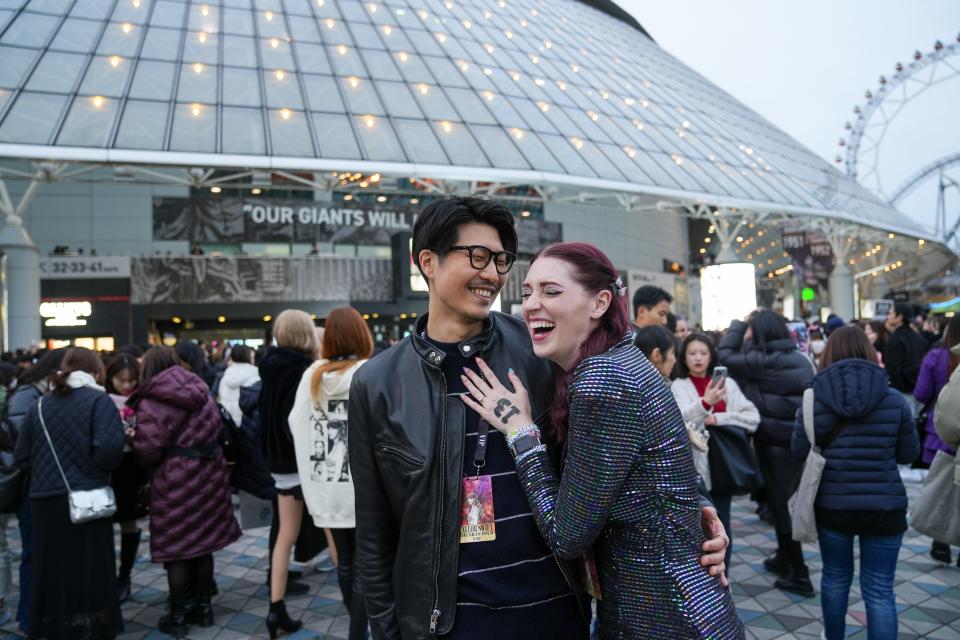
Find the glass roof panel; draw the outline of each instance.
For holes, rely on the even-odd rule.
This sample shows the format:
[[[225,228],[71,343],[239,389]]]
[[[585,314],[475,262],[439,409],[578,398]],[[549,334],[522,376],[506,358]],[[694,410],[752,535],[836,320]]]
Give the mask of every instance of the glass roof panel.
[[[300,43],[295,43],[294,47],[301,70],[305,72],[328,74],[332,73],[332,69],[323,46],[318,44]]]
[[[349,118],[341,114],[312,113],[321,158],[361,159],[361,154]]]
[[[134,79],[128,95],[132,98],[136,98],[156,100],[170,100],[175,70],[175,65],[171,63],[142,60],[138,64],[134,74]]]
[[[92,51],[96,43],[102,27],[100,23],[87,20],[68,18],[61,26],[51,45],[52,49],[65,51],[86,53]]]
[[[344,113],[344,107],[334,78],[329,76],[304,75],[303,78],[307,97],[312,111],[326,111],[340,113]]]
[[[582,156],[577,152],[583,145],[583,140],[579,139],[568,140],[560,136],[541,134],[541,138],[546,146],[562,165],[566,172],[578,175],[584,175],[595,177],[595,173],[584,160]]]
[[[223,72],[223,100],[224,104],[255,107],[261,106],[260,86],[258,74],[255,70],[224,67]]]
[[[282,156],[311,156],[315,155],[308,126],[304,112],[287,109],[269,110],[269,116],[272,154]]]
[[[295,68],[289,43],[282,39],[278,38],[268,38],[270,39],[260,40],[260,45],[261,59],[263,67],[269,69],[275,69],[294,70]]]
[[[354,113],[368,113],[374,115],[386,115],[376,92],[373,81],[351,77],[341,81],[342,92],[346,99],[349,110]]]
[[[219,62],[219,36],[214,34],[200,31],[202,32],[186,32],[185,37],[183,56],[184,61],[196,62],[200,62],[205,64],[214,65]]]
[[[170,150],[177,151],[187,151],[214,152],[216,145],[216,111],[215,107],[195,103],[191,104],[177,103],[174,108],[173,127],[170,142]]]
[[[37,56],[38,52],[34,50],[25,49],[14,47],[8,47],[0,46],[0,60],[3,60],[3,64],[0,64],[0,87],[17,88],[21,83],[34,58]]]
[[[220,10],[216,3],[191,4],[188,20],[187,28],[196,31],[204,31],[208,33],[216,33],[220,31]]]
[[[477,125],[472,125],[468,127],[487,157],[496,160],[497,166],[513,169],[531,169],[530,165],[511,141],[510,137],[500,127]]]
[[[106,146],[116,112],[119,100],[104,98],[100,96],[77,96],[74,100],[69,112],[57,139],[57,144],[70,146],[101,147]]]
[[[454,62],[447,58],[443,58],[431,56],[423,57],[423,59],[435,79],[441,86],[450,87],[465,87],[469,86],[456,67]]]
[[[87,57],[80,54],[76,54],[53,52],[47,52],[40,61],[33,73],[26,87],[27,90],[36,91],[46,91],[60,93],[69,93],[77,83],[84,68]]]
[[[421,120],[398,119],[394,121],[398,132],[411,160],[415,162],[437,164],[448,164],[448,159],[432,130],[430,124]]]
[[[114,5],[114,0],[77,0],[70,12],[71,16],[95,19],[102,19],[107,17]]]
[[[458,114],[439,87],[421,83],[410,87],[420,106],[427,118],[436,119],[458,119]]]
[[[378,51],[367,49],[361,49],[360,52],[366,65],[371,77],[379,79],[394,79],[399,78],[400,74],[393,62],[392,55],[384,51]]]
[[[369,115],[353,118],[364,149],[364,158],[371,160],[395,161],[402,162],[406,160],[403,150],[396,136],[388,119]]]
[[[116,5],[112,14],[111,19],[118,22],[130,22],[134,24],[145,24],[152,8],[152,4],[150,0],[119,0]]]
[[[48,94],[37,94],[22,92],[0,125],[0,141],[5,142],[36,144],[47,144],[50,140],[54,127],[59,119],[67,98],[63,96]]]
[[[217,91],[217,67],[198,63],[190,65],[185,65],[181,69],[178,87],[177,100],[181,102],[200,102],[210,104],[216,103]]]
[[[186,5],[178,2],[172,2],[168,0],[157,0],[150,20],[150,25],[155,26],[161,26],[173,28],[182,28],[184,23],[184,18]],[[78,0],[78,3],[82,1],[91,1],[89,0]]]
[[[434,122],[434,129],[448,155],[455,164],[467,166],[489,166],[489,162],[469,131],[464,124],[443,120],[445,121]]]
[[[119,56],[103,57],[99,56],[92,59],[90,63],[85,77],[81,85],[81,92],[88,95],[101,95],[111,97],[121,97],[132,64],[130,60]]]
[[[222,117],[222,149],[224,153],[241,154],[266,154],[266,147],[262,116],[262,112],[258,109],[249,109],[224,107]]]
[[[60,20],[56,17],[38,14],[21,13],[6,30],[0,40],[0,44],[20,45],[31,47],[39,47],[44,45]]]
[[[183,33],[177,30],[155,27],[150,27],[147,32],[140,55],[144,58],[171,61],[177,60],[180,52],[180,43]]]
[[[129,57],[135,54],[145,31],[145,27],[126,22],[124,23],[109,23],[104,31],[97,49],[97,53],[103,55],[119,55]]]
[[[235,35],[254,36],[253,15],[250,11],[229,8],[225,8],[224,11],[223,29],[225,34]]]
[[[242,36],[225,35],[223,38],[223,53],[224,59],[227,64],[244,67],[253,68],[258,66],[257,58],[254,39]]]
[[[339,75],[346,76],[353,76],[367,77],[367,72],[362,61],[356,49],[343,44],[328,46],[328,55],[333,61],[334,67]]]
[[[6,107],[6,104],[12,94],[11,90],[0,89],[0,112]]]
[[[399,82],[395,82],[377,81],[376,85],[390,116],[405,118],[417,118],[422,119],[423,115],[406,84]]]
[[[486,124],[497,124],[496,120],[484,106],[483,102],[478,98],[476,93],[472,90],[467,89],[447,88],[445,91],[459,113],[462,120],[469,123]]]
[[[56,14],[63,14],[71,4],[71,0],[30,0],[26,7],[27,11]]]
[[[276,108],[303,109],[303,102],[298,81],[296,74],[283,72],[281,69],[273,72],[264,72],[262,76],[266,95],[267,106]]]

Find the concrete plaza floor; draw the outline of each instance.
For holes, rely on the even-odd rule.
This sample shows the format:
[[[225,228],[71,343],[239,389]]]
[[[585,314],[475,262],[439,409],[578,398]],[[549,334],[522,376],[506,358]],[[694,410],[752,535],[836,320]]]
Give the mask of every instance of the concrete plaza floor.
[[[761,561],[776,548],[773,529],[753,514],[753,504],[743,498],[734,501],[733,519],[735,536],[731,582],[738,610],[747,627],[748,639],[819,638],[821,629],[819,595],[807,599],[773,588],[774,577],[764,572]],[[895,590],[899,612],[899,639],[922,639],[960,640],[960,570],[954,565],[947,567],[934,562],[928,555],[930,540],[911,530],[906,534],[899,558]],[[193,628],[188,637],[199,640],[230,640],[248,638],[267,638],[265,619],[268,609],[268,593],[264,584],[267,547],[267,529],[248,530],[240,540],[216,555],[216,577],[220,591],[214,600],[216,626],[207,629]],[[335,572],[321,573],[307,569],[304,579],[312,588],[308,595],[287,599],[291,615],[304,621],[304,629],[288,637],[292,640],[346,638],[348,619],[342,605]],[[157,620],[165,611],[167,590],[165,574],[161,566],[150,564],[145,542],[134,572],[133,598],[122,606],[126,627],[121,639],[158,640],[168,637],[155,630]],[[865,610],[855,575],[847,621],[847,638],[867,640]],[[807,545],[805,550],[813,582],[819,593],[821,560],[816,545]],[[2,638],[17,638],[15,623],[7,623],[0,632]],[[15,523],[9,532],[12,552],[20,548]],[[920,485],[908,484],[908,492],[915,497]],[[15,610],[17,595],[8,599],[9,610]]]

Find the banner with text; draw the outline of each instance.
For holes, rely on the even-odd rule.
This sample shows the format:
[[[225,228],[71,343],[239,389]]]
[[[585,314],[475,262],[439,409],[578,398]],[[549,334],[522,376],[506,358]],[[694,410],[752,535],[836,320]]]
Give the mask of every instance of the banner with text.
[[[815,232],[793,231],[783,231],[783,248],[790,255],[793,262],[795,276],[802,286],[810,286],[819,285],[826,287],[827,282],[834,265],[834,258],[831,246],[825,237]]]

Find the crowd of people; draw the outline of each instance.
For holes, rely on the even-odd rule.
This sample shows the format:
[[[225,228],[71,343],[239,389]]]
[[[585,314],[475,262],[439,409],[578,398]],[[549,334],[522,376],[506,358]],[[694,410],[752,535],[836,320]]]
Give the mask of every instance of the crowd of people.
[[[349,637],[465,639],[489,633],[501,638],[744,638],[725,572],[733,561],[732,499],[748,493],[775,530],[776,546],[764,563],[779,589],[809,597],[815,594],[800,542],[793,539],[789,500],[812,444],[827,458],[815,504],[823,573],[820,589],[826,639],[842,639],[853,570],[853,542],[859,538],[861,584],[870,638],[897,637],[893,583],[908,510],[900,466],[929,464],[937,452],[956,454],[935,432],[934,404],[960,360],[960,316],[941,328],[929,320],[915,328],[912,307],[897,303],[883,322],[847,323],[836,317],[809,327],[760,308],[719,334],[704,332],[670,311],[671,294],[652,285],[639,288],[629,301],[620,274],[598,248],[577,241],[549,245],[536,254],[522,284],[521,318],[490,311],[516,260],[517,238],[511,211],[491,199],[453,196],[431,203],[415,222],[412,247],[416,265],[429,285],[428,313],[418,319],[415,333],[375,356],[370,330],[355,308],[332,309],[320,328],[305,311],[286,309],[272,322],[273,345],[256,352],[242,345],[223,345],[212,358],[201,345],[125,347],[108,356],[77,347],[24,355],[0,366],[3,424],[0,441],[27,475],[26,496],[15,510],[22,541],[17,619],[30,638],[113,638],[123,630],[120,605],[129,595],[144,522],[148,523],[151,560],[166,569],[170,603],[157,628],[175,638],[214,624],[215,554],[241,536],[233,494],[271,501],[267,629],[271,639],[302,627],[285,608],[286,597],[310,590],[290,568],[290,558],[329,548],[350,622]],[[75,514],[80,495],[110,487],[113,504],[83,520]],[[950,540],[934,540],[930,556],[951,563]],[[0,547],[0,592],[9,594],[11,569]],[[808,441],[802,404],[810,398],[813,442]]]

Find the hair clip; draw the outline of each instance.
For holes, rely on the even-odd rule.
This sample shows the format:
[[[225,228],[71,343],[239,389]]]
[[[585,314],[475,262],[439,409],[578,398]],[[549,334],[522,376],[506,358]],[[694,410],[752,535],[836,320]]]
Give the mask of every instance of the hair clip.
[[[621,276],[618,276],[614,282],[610,286],[613,293],[618,297],[624,297],[627,292],[627,288],[625,287]]]

